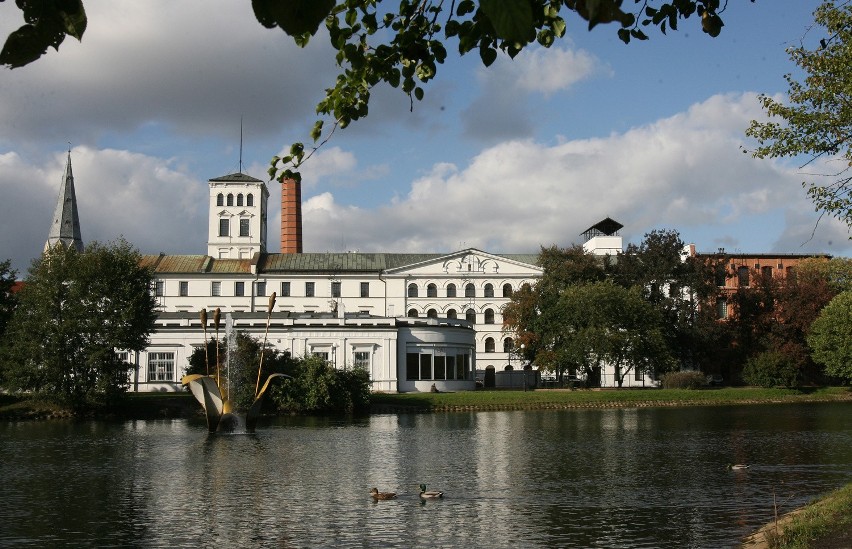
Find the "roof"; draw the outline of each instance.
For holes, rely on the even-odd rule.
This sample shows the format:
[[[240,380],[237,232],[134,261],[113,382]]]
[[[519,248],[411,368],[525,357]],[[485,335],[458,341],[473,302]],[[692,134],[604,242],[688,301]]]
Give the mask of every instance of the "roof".
[[[622,224],[608,217],[605,218],[584,231],[581,235],[585,237],[587,240],[593,237],[602,235],[607,236],[611,236],[616,235],[619,230],[624,227]]]
[[[244,182],[259,183],[263,183],[263,181],[239,172],[231,174],[211,179],[210,178],[209,182]]]
[[[252,262],[257,260],[257,271],[266,273],[301,272],[339,273],[346,272],[379,272],[444,258],[448,254],[432,253],[415,254],[411,253],[271,253],[258,255],[255,259],[217,259],[204,255],[143,255],[141,264],[145,267],[151,267],[156,273],[251,273]],[[512,261],[534,265],[538,265],[538,254],[490,254]]]

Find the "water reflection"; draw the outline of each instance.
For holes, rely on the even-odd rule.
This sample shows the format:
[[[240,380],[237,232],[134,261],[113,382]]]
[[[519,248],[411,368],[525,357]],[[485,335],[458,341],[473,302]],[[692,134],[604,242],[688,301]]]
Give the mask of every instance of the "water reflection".
[[[208,435],[203,422],[170,421],[9,423],[0,425],[0,479],[1,546],[290,547],[411,547],[415,545],[482,547],[726,547],[772,517],[773,496],[788,510],[852,478],[852,403],[834,404],[667,409],[634,409],[396,415],[381,415],[355,420],[287,417],[259,427],[254,435]],[[442,500],[424,502],[417,496],[420,482],[446,493]],[[371,486],[401,494],[396,500],[375,502],[367,495]],[[724,465],[732,461],[753,463],[747,472],[731,472]]]

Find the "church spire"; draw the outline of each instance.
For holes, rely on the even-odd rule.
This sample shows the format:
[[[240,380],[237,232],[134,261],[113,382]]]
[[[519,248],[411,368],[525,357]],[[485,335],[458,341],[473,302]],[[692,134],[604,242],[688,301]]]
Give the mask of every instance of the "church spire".
[[[74,186],[70,153],[69,148],[66,166],[59,195],[47,241],[45,245],[45,251],[60,242],[67,247],[73,246],[76,250],[82,252],[83,247]]]

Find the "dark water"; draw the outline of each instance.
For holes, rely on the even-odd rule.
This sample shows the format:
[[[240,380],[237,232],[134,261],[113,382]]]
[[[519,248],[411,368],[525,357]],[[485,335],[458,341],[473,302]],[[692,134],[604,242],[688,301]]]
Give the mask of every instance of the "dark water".
[[[783,513],[852,479],[852,403],[649,409],[456,413],[375,416],[352,422],[292,417],[261,426],[255,435],[208,435],[202,421],[68,422],[53,421],[0,424],[0,546],[31,547],[498,547],[728,547],[773,517],[773,500]],[[444,491],[445,499],[421,503],[417,495],[419,482]],[[374,502],[368,495],[371,487],[400,493],[397,500]],[[732,472],[725,469],[727,462],[751,462],[748,472]]]

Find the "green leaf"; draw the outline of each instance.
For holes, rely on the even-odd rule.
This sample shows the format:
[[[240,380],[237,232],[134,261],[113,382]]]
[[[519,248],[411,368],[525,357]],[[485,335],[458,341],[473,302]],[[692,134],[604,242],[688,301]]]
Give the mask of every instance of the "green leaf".
[[[497,57],[497,51],[491,47],[481,46],[479,51],[482,62],[487,67],[494,63]]]
[[[335,0],[252,0],[252,5],[257,20],[264,26],[268,28],[280,27],[286,33],[294,38],[298,36],[303,40],[303,34],[312,35],[316,33],[321,22],[328,16],[335,5]]]
[[[496,36],[507,42],[524,44],[529,43],[534,36],[533,12],[529,0],[480,0],[480,9],[488,18],[493,26]]]

